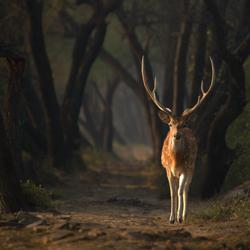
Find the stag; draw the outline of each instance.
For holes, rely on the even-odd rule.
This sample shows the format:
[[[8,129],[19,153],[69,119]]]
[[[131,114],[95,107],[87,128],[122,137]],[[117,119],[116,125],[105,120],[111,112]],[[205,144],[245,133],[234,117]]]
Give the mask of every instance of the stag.
[[[150,98],[160,111],[159,114],[160,119],[169,126],[169,131],[164,141],[162,149],[161,160],[163,167],[165,168],[169,184],[171,199],[171,211],[169,221],[172,225],[176,221],[180,223],[184,222],[186,220],[187,212],[187,204],[189,187],[193,176],[198,146],[198,142],[191,128],[188,127],[188,119],[203,103],[215,85],[215,72],[213,60],[210,58],[212,73],[212,77],[211,82],[207,91],[204,90],[204,81],[201,82],[201,93],[198,97],[197,103],[193,107],[185,109],[183,113],[179,116],[177,116],[168,108],[162,105],[157,98],[156,91],[157,82],[155,77],[152,92],[147,83],[144,67],[144,58],[142,58],[142,77],[144,86]]]

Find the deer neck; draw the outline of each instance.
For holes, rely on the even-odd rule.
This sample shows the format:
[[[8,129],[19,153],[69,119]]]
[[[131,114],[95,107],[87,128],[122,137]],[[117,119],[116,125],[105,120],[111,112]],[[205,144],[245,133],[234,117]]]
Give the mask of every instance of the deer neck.
[[[177,141],[173,139],[171,141],[170,139],[169,150],[171,153],[173,161],[178,165],[178,163],[182,162],[185,152],[185,139],[183,138],[184,139]]]

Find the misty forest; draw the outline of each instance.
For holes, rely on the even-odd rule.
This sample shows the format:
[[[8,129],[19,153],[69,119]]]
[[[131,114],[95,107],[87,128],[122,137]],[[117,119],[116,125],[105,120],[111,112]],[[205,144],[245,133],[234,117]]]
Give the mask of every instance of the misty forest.
[[[0,249],[69,249],[243,249],[250,249],[250,33],[250,0],[16,0],[8,1],[0,0]]]

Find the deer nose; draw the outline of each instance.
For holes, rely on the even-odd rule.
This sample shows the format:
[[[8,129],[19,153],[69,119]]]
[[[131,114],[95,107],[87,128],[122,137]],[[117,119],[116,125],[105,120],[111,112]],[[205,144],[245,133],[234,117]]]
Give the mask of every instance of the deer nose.
[[[177,132],[174,136],[175,139],[178,140],[181,138],[181,134]]]

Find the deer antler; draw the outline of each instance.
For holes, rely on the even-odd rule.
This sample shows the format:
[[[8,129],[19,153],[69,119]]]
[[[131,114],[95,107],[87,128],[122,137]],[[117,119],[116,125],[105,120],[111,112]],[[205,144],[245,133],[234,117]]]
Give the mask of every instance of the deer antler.
[[[214,65],[213,61],[211,57],[209,57],[210,59],[212,71],[212,77],[210,85],[207,91],[204,91],[204,82],[202,79],[201,84],[201,95],[198,96],[198,98],[197,102],[193,107],[185,109],[183,113],[182,112],[182,116],[188,116],[195,112],[198,108],[204,101],[209,94],[213,88],[215,83],[215,77],[216,79]]]
[[[144,57],[143,55],[142,60],[141,68],[143,83],[145,88],[151,99],[158,108],[162,111],[166,113],[171,116],[172,116],[172,112],[171,109],[168,108],[163,106],[157,99],[156,94],[156,90],[157,82],[155,77],[154,81],[153,90],[151,91],[147,83],[147,82],[144,70]]]

